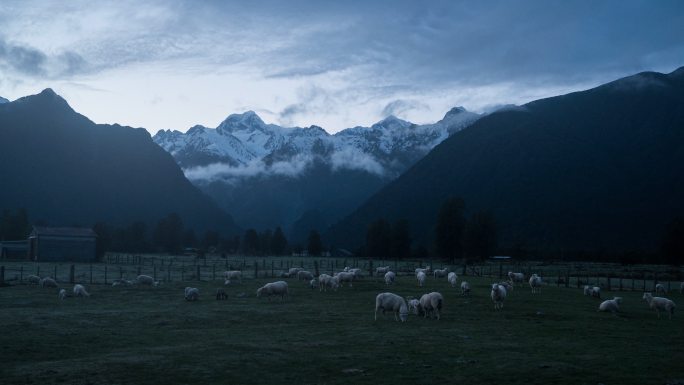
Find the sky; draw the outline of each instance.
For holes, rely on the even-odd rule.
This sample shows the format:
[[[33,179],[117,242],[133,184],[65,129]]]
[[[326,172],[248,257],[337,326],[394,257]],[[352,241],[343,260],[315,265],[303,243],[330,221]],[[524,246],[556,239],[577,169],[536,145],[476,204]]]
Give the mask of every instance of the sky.
[[[145,128],[153,134],[162,128],[184,131],[196,124],[215,127],[230,114],[253,110],[266,122],[289,126],[319,125],[331,133],[358,125],[369,125],[391,114],[419,124],[438,121],[451,107],[460,106],[483,113],[505,104],[522,104],[532,100],[588,88],[641,71],[671,72],[684,64],[684,1],[550,1],[299,1],[19,1],[0,1],[0,96],[13,100],[51,87],[75,109],[97,123],[115,123]]]

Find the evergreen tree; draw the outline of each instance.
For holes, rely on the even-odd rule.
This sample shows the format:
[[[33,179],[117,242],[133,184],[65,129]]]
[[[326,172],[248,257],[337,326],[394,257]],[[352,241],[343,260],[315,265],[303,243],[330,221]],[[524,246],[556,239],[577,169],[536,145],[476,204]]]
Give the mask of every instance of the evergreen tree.
[[[678,217],[670,221],[666,227],[661,248],[661,252],[665,263],[673,265],[679,265],[684,264],[684,219]]]
[[[446,200],[441,207],[438,216],[435,231],[435,248],[439,257],[447,258],[453,263],[457,258],[461,258],[463,253],[463,238],[465,226],[464,209],[464,201],[460,198],[453,197]]]
[[[312,256],[321,256],[323,249],[323,245],[321,240],[320,235],[316,230],[311,230],[308,237],[308,254]]]
[[[128,246],[128,251],[138,253],[146,252],[150,249],[147,232],[147,226],[144,222],[140,221],[136,221],[129,226],[126,231],[126,235]]]
[[[183,247],[186,248],[196,248],[197,246],[197,238],[193,229],[188,229],[184,232],[183,241]]]
[[[467,254],[469,257],[485,259],[494,254],[497,246],[497,233],[495,220],[493,214],[488,211],[480,211],[473,214],[467,224],[465,232],[464,241]]]
[[[221,243],[221,239],[220,234],[216,231],[209,230],[205,232],[201,243],[201,247],[206,250],[214,249],[218,249]]]
[[[170,253],[179,253],[182,251],[183,231],[183,223],[180,217],[176,213],[172,213],[158,222],[154,232],[154,241],[158,248]]]
[[[255,229],[249,229],[245,231],[245,232],[242,244],[242,249],[245,254],[250,255],[257,255],[259,251],[259,236]]]
[[[378,219],[370,224],[367,229],[366,240],[366,252],[368,257],[371,258],[387,259],[390,257],[391,239],[391,227],[389,223],[383,219]]]
[[[411,257],[411,245],[412,241],[410,235],[410,228],[407,220],[397,220],[392,227],[391,236],[391,242],[390,255],[392,259],[406,259]]]
[[[275,231],[272,238],[270,247],[273,254],[276,255],[284,255],[288,246],[288,242],[280,226],[278,226]]]
[[[96,245],[96,255],[98,259],[102,258],[108,250],[112,250],[112,237],[111,230],[107,224],[103,222],[97,222],[93,227],[93,231],[97,234]]]
[[[271,252],[272,230],[268,229],[263,231],[263,232],[259,234],[259,248],[260,254],[265,255],[269,255]]]

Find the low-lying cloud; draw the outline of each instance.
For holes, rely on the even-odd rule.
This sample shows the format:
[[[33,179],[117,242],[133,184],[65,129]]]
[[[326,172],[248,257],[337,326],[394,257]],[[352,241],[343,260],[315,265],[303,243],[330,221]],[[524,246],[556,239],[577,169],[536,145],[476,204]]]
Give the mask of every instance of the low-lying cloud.
[[[334,171],[342,169],[359,170],[380,176],[384,175],[385,170],[379,162],[371,156],[353,148],[347,148],[333,152],[331,156],[331,166]]]

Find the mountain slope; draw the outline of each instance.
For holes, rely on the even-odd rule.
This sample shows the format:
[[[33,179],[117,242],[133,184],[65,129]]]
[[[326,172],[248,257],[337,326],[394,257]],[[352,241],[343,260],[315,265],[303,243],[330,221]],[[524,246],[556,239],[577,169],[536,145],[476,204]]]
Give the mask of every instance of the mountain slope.
[[[64,99],[48,89],[38,94],[0,105],[0,171],[3,187],[0,191],[0,207],[4,209],[26,207],[33,220],[44,220],[51,224],[70,225],[74,224],[91,225],[97,221],[106,221],[113,224],[127,224],[135,220],[142,220],[151,224],[172,212],[178,213],[186,224],[199,230],[210,228],[233,233],[237,230],[231,218],[189,182],[171,156],[155,145],[146,130],[114,125],[97,125],[71,109]]]
[[[318,126],[288,128],[265,123],[253,112],[231,115],[214,129],[196,125],[185,133],[174,131],[161,131],[154,136],[155,142],[172,154],[189,179],[233,214],[238,222],[250,227],[262,228],[285,227],[296,241],[302,241],[312,228],[323,229],[351,211],[390,180],[398,175],[451,134],[473,123],[481,116],[458,107],[448,112],[442,120],[434,124],[416,125],[391,116],[368,127],[353,127],[331,135]]]
[[[328,235],[335,244],[351,247],[362,244],[366,225],[377,218],[409,220],[416,239],[421,243],[430,244],[433,226],[441,203],[450,196],[462,196],[470,212],[485,209],[492,210],[498,222],[501,246],[510,247],[517,244],[554,252],[573,250],[601,251],[656,250],[665,224],[675,216],[684,214],[684,116],[684,67],[668,75],[650,72],[637,74],[590,90],[536,101],[519,108],[498,112],[485,117],[446,140],[404,174],[386,186],[351,215],[333,227]]]

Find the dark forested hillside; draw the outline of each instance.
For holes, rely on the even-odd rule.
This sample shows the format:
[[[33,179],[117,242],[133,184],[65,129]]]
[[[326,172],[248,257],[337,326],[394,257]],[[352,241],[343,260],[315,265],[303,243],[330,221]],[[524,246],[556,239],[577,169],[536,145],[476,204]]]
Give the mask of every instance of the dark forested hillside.
[[[656,251],[659,247],[667,224],[684,211],[684,67],[670,74],[647,72],[618,80],[586,91],[535,101],[520,107],[491,114],[446,140],[404,174],[377,193],[351,215],[332,228],[327,237],[336,244],[352,247],[362,244],[367,224],[378,218],[390,220],[405,218],[409,220],[414,237],[419,243],[430,244],[438,209],[449,196],[464,198],[467,212],[490,209],[496,219],[500,236],[499,243],[504,248],[518,245],[552,252],[577,251],[604,252],[634,250]]]
[[[48,89],[39,94],[22,98],[10,103],[0,104],[0,209],[26,208],[31,219],[59,225],[91,225],[99,220],[114,224],[127,224],[136,219],[152,223],[173,212],[178,213],[187,226],[201,230],[214,229],[229,232],[237,231],[232,219],[188,181],[170,155],[156,145],[145,130],[115,125],[97,125],[71,109],[64,99]]]

